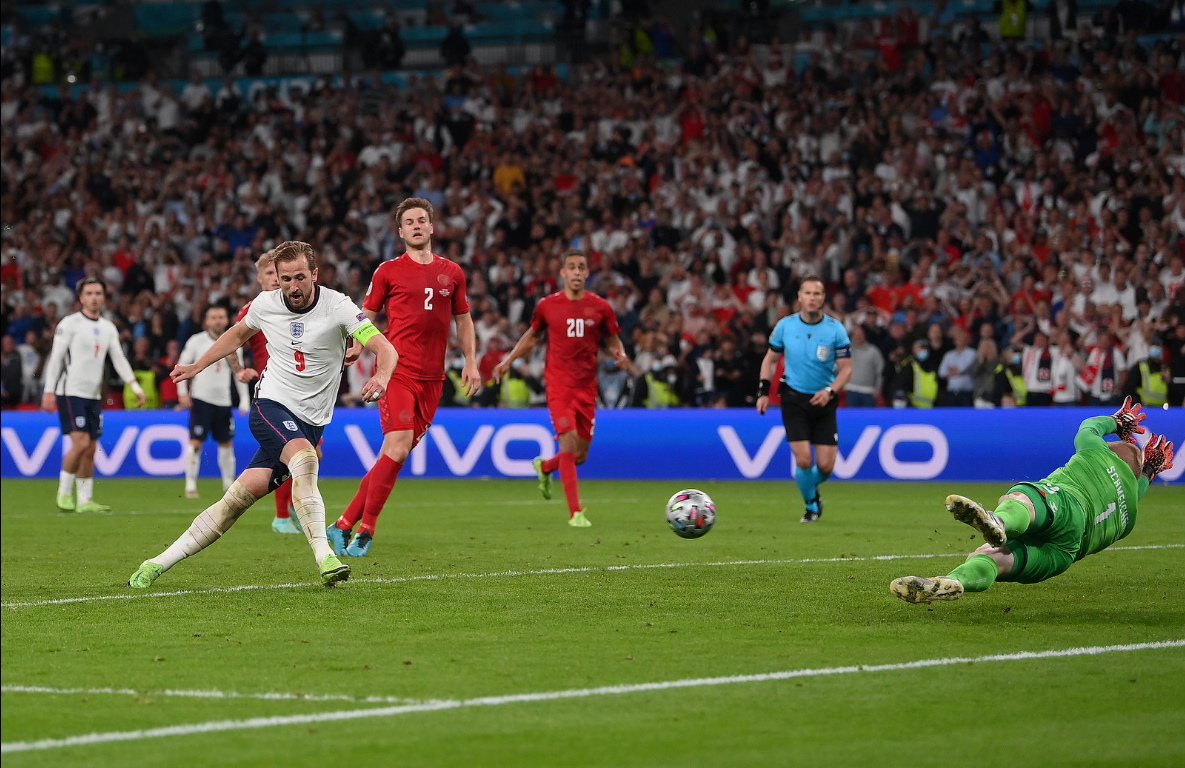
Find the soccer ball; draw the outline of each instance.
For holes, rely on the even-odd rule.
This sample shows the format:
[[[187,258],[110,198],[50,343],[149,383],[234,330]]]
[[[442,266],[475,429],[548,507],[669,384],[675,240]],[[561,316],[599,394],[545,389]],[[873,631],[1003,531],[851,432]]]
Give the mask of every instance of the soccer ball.
[[[695,489],[684,489],[673,495],[668,502],[666,508],[667,521],[674,533],[683,538],[693,539],[701,537],[712,529],[716,516],[716,509],[713,501],[706,493]]]

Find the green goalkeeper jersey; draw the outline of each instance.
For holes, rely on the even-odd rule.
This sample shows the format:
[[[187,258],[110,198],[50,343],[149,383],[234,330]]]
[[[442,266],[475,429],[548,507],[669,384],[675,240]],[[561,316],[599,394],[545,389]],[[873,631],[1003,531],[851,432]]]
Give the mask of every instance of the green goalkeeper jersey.
[[[1067,464],[1052,473],[1037,485],[1047,491],[1070,493],[1085,512],[1085,530],[1077,560],[1102,550],[1127,536],[1135,526],[1138,502],[1148,487],[1148,479],[1142,475],[1137,479],[1129,466],[1110,450],[1102,435],[1115,433],[1116,423],[1111,416],[1099,416],[1083,421],[1075,438],[1075,453]]]

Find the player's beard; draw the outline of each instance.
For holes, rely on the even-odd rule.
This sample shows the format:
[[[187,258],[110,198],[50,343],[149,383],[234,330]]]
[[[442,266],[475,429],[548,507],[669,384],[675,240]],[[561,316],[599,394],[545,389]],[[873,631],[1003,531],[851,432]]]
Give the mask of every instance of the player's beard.
[[[287,294],[288,303],[295,309],[305,309],[311,300],[312,292],[306,293],[298,289]]]

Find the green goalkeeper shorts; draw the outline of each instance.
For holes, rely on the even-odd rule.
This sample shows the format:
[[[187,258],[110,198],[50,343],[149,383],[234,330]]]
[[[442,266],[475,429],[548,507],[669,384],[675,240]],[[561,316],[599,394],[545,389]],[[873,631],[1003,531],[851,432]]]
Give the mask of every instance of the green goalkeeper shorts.
[[[1015,563],[1009,575],[999,577],[1000,581],[1024,583],[1038,583],[1054,577],[1066,571],[1078,557],[1086,527],[1086,514],[1079,502],[1069,493],[1047,483],[1033,484],[1024,483],[1013,486],[1007,493],[1021,492],[1036,505],[1044,505],[1051,515],[1051,523],[1041,531],[1031,529],[1018,537],[1008,540],[1005,545],[1014,555]]]

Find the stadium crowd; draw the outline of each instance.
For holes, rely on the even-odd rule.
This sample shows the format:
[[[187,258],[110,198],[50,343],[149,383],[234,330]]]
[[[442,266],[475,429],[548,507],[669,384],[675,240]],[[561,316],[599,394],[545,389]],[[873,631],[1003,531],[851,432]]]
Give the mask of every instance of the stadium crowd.
[[[769,330],[794,307],[800,279],[817,274],[827,282],[830,309],[852,337],[854,373],[847,404],[896,406],[1118,403],[1130,391],[1148,403],[1185,401],[1185,67],[1182,38],[1139,39],[1118,25],[1085,21],[1076,34],[1037,45],[993,42],[978,25],[937,25],[921,40],[916,19],[906,12],[880,26],[824,36],[799,72],[788,47],[697,29],[683,59],[668,58],[670,27],[640,25],[614,61],[575,66],[563,78],[547,66],[517,75],[467,62],[436,77],[407,73],[404,88],[364,75],[345,87],[267,88],[246,95],[230,80],[215,88],[196,78],[177,93],[150,72],[134,91],[105,85],[51,92],[7,77],[0,88],[3,287],[2,372],[4,407],[36,403],[55,325],[76,303],[72,286],[86,276],[101,276],[112,290],[107,306],[135,369],[156,385],[149,406],[176,407],[177,391],[166,375],[212,302],[236,311],[258,291],[254,261],[274,244],[291,238],[314,244],[321,263],[319,280],[361,301],[375,267],[403,248],[390,215],[405,196],[427,197],[436,207],[435,250],[465,267],[485,380],[544,296],[556,290],[560,255],[578,247],[590,256],[591,289],[613,302],[634,368],[604,367],[600,381],[606,407],[743,406],[753,403]],[[472,402],[446,382],[445,405],[517,406],[541,401],[542,347],[500,387],[490,386]],[[366,359],[343,376],[343,403],[358,404]],[[451,356],[450,382],[457,381],[461,358]]]

